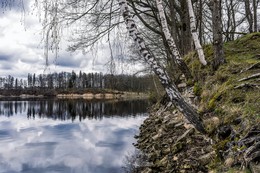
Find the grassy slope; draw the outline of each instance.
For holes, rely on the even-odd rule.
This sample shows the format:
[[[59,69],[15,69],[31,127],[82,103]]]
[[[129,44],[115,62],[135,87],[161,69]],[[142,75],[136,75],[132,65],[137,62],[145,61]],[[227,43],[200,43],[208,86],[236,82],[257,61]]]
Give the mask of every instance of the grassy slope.
[[[235,41],[226,43],[225,46],[225,54],[227,61],[227,63],[223,65],[215,72],[213,72],[210,66],[204,67],[200,65],[195,53],[191,53],[186,58],[197,81],[195,84],[194,91],[196,95],[200,96],[201,100],[199,110],[204,113],[212,113],[216,115],[221,116],[226,120],[233,117],[243,116],[254,118],[259,122],[260,114],[260,90],[257,86],[245,87],[237,89],[233,88],[243,83],[258,85],[260,85],[259,76],[258,78],[239,82],[240,79],[260,72],[260,48],[260,33],[254,33],[245,36]],[[213,56],[212,46],[207,44],[204,48],[207,61],[210,63]],[[249,70],[246,69],[255,64],[256,67]]]
[[[257,78],[239,82],[240,79],[260,72],[260,33],[253,33],[242,37],[232,42],[225,43],[224,47],[227,63],[223,65],[214,73],[210,66],[203,67],[199,62],[196,53],[191,53],[187,55],[186,60],[188,63],[196,80],[194,91],[196,95],[200,98],[199,110],[204,119],[212,117],[218,117],[220,121],[217,126],[228,124],[231,124],[233,129],[239,129],[241,125],[237,125],[233,122],[238,118],[242,119],[247,125],[242,132],[237,138],[242,138],[247,133],[251,126],[260,124],[260,77]],[[213,55],[212,45],[206,45],[204,48],[206,58],[209,63],[211,62]],[[207,130],[213,134],[217,127],[209,123],[206,124]],[[235,87],[245,83],[250,86],[235,89]],[[221,151],[222,147],[223,141],[218,141],[217,146]],[[217,163],[213,163],[213,168],[219,166]],[[254,65],[254,68],[248,70],[248,69]]]

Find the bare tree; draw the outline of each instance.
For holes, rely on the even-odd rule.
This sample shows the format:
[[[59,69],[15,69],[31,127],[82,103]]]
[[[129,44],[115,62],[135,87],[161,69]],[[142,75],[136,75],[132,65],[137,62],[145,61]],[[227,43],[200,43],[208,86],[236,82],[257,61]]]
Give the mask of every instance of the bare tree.
[[[196,25],[196,21],[193,9],[191,0],[187,0],[188,7],[189,11],[190,19],[190,24],[191,32],[195,46],[196,50],[197,51],[200,62],[204,65],[207,65],[207,63],[205,59],[204,52],[200,43],[199,37],[197,32]]]
[[[249,29],[248,29],[251,34],[253,31],[253,17],[250,7],[250,1],[248,0],[246,0],[244,1],[245,5],[245,12],[246,14],[245,15],[249,25]]]
[[[187,103],[181,95],[177,88],[172,82],[169,76],[165,70],[159,65],[155,58],[149,51],[139,31],[138,30],[134,20],[130,12],[129,7],[126,0],[119,0],[119,6],[120,4],[122,14],[124,18],[125,23],[126,23],[129,34],[133,39],[142,56],[145,60],[150,66],[158,77],[166,92],[169,97],[171,102],[178,108],[189,121],[193,124],[196,129],[202,133],[206,133],[206,132],[197,112],[191,105]]]
[[[253,15],[254,13],[253,18],[254,28],[254,32],[257,32],[258,30],[257,14],[257,10],[258,4],[257,0],[253,0]]]
[[[162,3],[162,0],[156,0],[157,7],[159,12],[159,15],[162,27],[162,30],[166,39],[167,43],[169,46],[171,53],[173,57],[173,61],[177,64],[179,68],[188,79],[191,78],[191,74],[189,70],[189,69],[182,59],[181,54],[180,56],[179,50],[178,50],[174,40],[170,33],[164,10]]]
[[[212,65],[214,70],[218,69],[218,67],[226,61],[224,55],[223,45],[222,30],[222,25],[221,20],[222,22],[221,9],[221,0],[211,0],[210,5],[210,6],[212,13],[212,24],[213,34],[213,38],[214,54],[213,61]]]

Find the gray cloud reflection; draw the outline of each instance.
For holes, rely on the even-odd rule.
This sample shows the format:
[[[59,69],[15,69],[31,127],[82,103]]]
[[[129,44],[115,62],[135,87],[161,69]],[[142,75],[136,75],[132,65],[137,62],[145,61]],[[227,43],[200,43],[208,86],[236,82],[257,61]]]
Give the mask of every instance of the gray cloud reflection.
[[[145,118],[141,113],[139,116],[128,116],[104,117],[100,119],[85,119],[80,121],[77,119],[73,121],[61,121],[57,119],[48,118],[44,116],[41,119],[38,115],[33,119],[27,117],[27,109],[23,109],[22,113],[18,113],[12,116],[0,116],[0,148],[0,173],[16,173],[20,172],[24,173],[47,172],[78,173],[82,172],[87,173],[113,173],[122,172],[121,168],[125,157],[128,153],[134,150],[132,145],[135,141],[133,137],[138,131],[138,128]]]

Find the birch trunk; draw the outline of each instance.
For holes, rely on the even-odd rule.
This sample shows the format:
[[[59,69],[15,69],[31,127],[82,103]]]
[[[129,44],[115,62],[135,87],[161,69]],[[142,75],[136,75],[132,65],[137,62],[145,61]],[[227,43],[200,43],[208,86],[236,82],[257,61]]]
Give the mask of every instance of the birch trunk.
[[[170,33],[167,22],[166,17],[164,13],[164,10],[162,4],[162,0],[156,0],[157,6],[159,13],[160,21],[161,19],[162,30],[164,34],[168,45],[169,45],[171,53],[173,57],[173,61],[177,64],[179,68],[186,77],[187,79],[192,78],[190,71],[185,63],[182,59],[178,49],[173,38]]]
[[[190,24],[191,32],[195,46],[196,50],[197,51],[200,62],[204,65],[207,65],[207,63],[205,59],[204,53],[201,45],[199,39],[196,27],[196,21],[193,8],[192,5],[192,4],[191,0],[187,0],[188,7],[190,19]]]
[[[129,33],[129,34],[133,39],[136,45],[139,50],[142,57],[149,64],[151,68],[158,77],[161,83],[170,99],[171,102],[180,110],[190,123],[194,125],[194,126],[198,131],[202,133],[206,133],[205,129],[200,118],[199,117],[197,112],[191,105],[187,103],[181,95],[176,86],[172,83],[170,78],[166,71],[161,67],[152,54],[150,54],[148,49],[142,37],[141,38],[141,33],[139,32],[131,14],[130,15],[129,7],[126,0],[118,0],[123,17],[126,24],[126,27]]]

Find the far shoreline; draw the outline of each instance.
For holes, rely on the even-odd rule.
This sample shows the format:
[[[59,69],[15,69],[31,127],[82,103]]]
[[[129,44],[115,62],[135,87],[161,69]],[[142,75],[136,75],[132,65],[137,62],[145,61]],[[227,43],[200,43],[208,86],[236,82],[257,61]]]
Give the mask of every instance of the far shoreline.
[[[142,99],[149,99],[149,95],[145,93],[129,92],[108,93],[94,93],[86,92],[88,93],[80,94],[75,93],[63,94],[49,95],[45,95],[39,94],[41,95],[31,94],[12,95],[0,95],[1,100],[2,99],[7,98],[20,98],[24,99],[31,98],[48,98],[67,99],[76,99],[95,100],[121,100]]]

